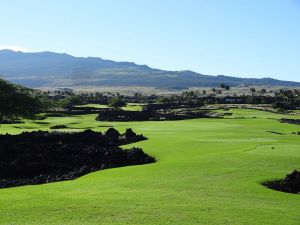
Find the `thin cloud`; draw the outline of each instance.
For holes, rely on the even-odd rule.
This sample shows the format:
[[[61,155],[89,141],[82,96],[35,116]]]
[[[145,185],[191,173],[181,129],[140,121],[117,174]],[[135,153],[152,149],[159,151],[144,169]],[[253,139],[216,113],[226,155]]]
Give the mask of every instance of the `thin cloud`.
[[[28,52],[29,50],[23,47],[10,45],[0,45],[0,50],[7,49],[15,51]]]

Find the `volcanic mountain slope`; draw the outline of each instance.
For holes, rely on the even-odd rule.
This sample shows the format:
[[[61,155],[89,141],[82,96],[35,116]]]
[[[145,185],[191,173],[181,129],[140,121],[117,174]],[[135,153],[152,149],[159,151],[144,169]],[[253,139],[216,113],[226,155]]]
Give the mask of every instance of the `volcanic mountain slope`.
[[[0,50],[0,73],[8,80],[31,87],[60,87],[65,86],[69,87],[80,86],[134,86],[157,87],[216,87],[221,83],[225,83],[231,86],[248,85],[285,86],[300,86],[300,82],[282,81],[269,78],[258,79],[246,78],[239,78],[220,75],[214,76],[200,74],[190,71],[168,71],[151,68],[145,65],[140,65],[130,62],[118,62],[92,57],[82,58],[84,57],[76,57],[66,54],[62,54],[50,52],[39,52],[33,53],[17,52],[9,50]]]

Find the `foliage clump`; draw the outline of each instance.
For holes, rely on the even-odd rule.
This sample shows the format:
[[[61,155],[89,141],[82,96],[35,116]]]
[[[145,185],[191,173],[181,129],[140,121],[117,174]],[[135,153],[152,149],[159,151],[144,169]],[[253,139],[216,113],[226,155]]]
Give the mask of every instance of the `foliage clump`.
[[[30,117],[51,105],[51,101],[41,92],[18,85],[12,84],[0,78],[0,120],[1,122],[17,120],[18,117]]]
[[[125,101],[119,96],[112,98],[109,103],[109,106],[115,109],[116,110],[120,110],[121,108],[126,106],[127,105]]]

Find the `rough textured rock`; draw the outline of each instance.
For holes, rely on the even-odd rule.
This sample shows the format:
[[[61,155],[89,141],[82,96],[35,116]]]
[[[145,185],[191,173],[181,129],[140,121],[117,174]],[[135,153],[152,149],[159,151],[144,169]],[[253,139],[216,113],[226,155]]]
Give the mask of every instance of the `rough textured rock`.
[[[287,175],[284,179],[280,180],[270,181],[263,184],[268,187],[279,191],[291,193],[298,194],[300,193],[300,171],[295,170],[290,174]]]
[[[292,124],[300,125],[300,119],[290,119],[282,118],[280,121],[283,123],[287,123]]]
[[[101,109],[101,111],[96,119],[102,121],[150,121],[173,120],[179,120],[188,119],[203,118],[218,117],[214,115],[209,111],[200,109],[197,105],[191,104],[192,105],[186,104],[150,104],[141,111],[131,111],[108,109]]]
[[[285,179],[282,180],[280,184],[282,192],[283,191],[293,193],[300,193],[300,171],[296,171],[296,170],[289,174],[287,175]]]
[[[115,129],[111,128],[105,134],[89,130],[78,133],[52,133],[41,131],[27,133],[23,133],[19,135],[0,135],[0,188],[24,185],[27,184],[38,184],[64,180],[71,180],[91,172],[103,169],[124,166],[151,163],[155,161],[153,157],[147,155],[140,148],[134,148],[127,150],[122,150],[118,146],[146,139],[144,136],[135,134],[130,128],[124,134],[120,134]]]
[[[131,128],[130,128],[126,130],[125,134],[125,138],[129,140],[131,139],[135,139],[137,135],[135,135],[137,134],[133,132]]]
[[[120,136],[119,130],[118,132],[117,130],[113,128],[109,128],[105,133],[105,136],[108,138],[114,139],[118,139]]]
[[[56,126],[51,126],[50,129],[64,129],[69,128],[67,126],[63,125],[54,125]]]

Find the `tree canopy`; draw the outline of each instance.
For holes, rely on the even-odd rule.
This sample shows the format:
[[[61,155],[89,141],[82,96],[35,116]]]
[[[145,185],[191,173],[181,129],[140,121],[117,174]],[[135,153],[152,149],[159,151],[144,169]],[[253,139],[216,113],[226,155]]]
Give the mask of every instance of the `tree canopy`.
[[[21,116],[24,117],[31,116],[49,104],[44,97],[42,93],[22,86],[12,84],[0,78],[0,121],[2,120],[16,118]]]
[[[127,105],[125,101],[119,96],[116,97],[111,99],[109,105],[110,107],[114,107],[113,108],[118,110],[123,107]]]

